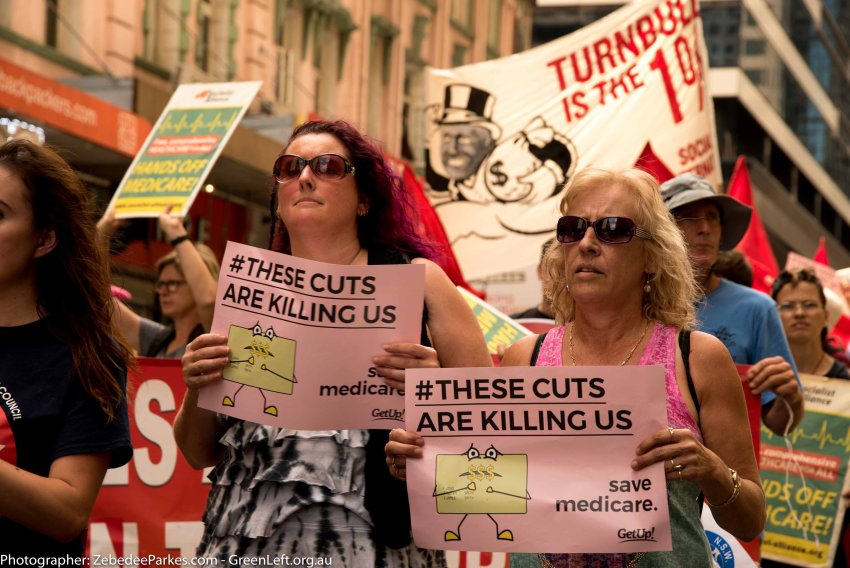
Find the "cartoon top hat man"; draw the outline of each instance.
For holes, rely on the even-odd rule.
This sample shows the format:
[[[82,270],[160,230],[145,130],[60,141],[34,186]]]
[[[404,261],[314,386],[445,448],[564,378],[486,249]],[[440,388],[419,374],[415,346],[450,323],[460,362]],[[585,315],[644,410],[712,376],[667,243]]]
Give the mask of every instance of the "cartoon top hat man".
[[[455,182],[471,184],[474,180],[479,167],[486,157],[493,149],[501,134],[501,128],[491,120],[496,99],[488,92],[468,84],[450,84],[445,89],[443,109],[440,117],[436,120],[441,162],[432,164],[439,173]]]

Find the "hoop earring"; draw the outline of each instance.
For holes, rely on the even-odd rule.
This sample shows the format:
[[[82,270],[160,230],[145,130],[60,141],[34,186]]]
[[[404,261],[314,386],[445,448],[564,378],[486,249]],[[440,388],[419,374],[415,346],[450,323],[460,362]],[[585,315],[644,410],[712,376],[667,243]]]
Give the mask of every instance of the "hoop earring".
[[[361,203],[358,207],[357,212],[357,216],[361,217],[365,217],[368,213],[369,209],[367,205]]]

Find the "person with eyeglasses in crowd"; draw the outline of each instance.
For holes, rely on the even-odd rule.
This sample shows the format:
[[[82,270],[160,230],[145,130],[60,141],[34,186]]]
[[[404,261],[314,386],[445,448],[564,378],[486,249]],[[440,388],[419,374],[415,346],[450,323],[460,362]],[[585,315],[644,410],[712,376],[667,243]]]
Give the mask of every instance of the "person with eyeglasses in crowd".
[[[784,435],[794,429],[802,418],[804,410],[802,391],[794,361],[773,301],[765,294],[722,278],[713,269],[720,250],[732,250],[747,232],[752,209],[729,196],[717,193],[708,181],[691,173],[685,173],[661,184],[661,195],[684,236],[692,268],[701,292],[697,307],[698,329],[719,338],[729,351],[735,364],[752,365],[748,372],[748,385],[752,393],[761,397],[763,423],[776,434]]]
[[[832,378],[850,379],[850,372],[845,364],[835,359],[834,355],[840,353],[840,348],[830,342],[828,336],[828,325],[829,315],[826,295],[820,281],[812,271],[805,269],[791,271],[783,270],[772,283],[771,296],[775,301],[798,372]]]
[[[772,283],[771,296],[775,301],[798,370],[802,373],[838,379],[849,380],[850,376],[847,366],[832,356],[841,350],[828,340],[828,321],[829,317],[826,294],[818,277],[807,268],[793,271],[783,270]],[[833,566],[842,567],[847,565],[843,536],[838,541]],[[791,566],[781,562],[769,560],[763,560],[761,565],[767,568]],[[848,530],[848,518],[845,514],[843,533]],[[844,491],[843,498],[847,501],[850,497],[850,491]]]
[[[538,336],[526,336],[507,348],[501,366],[598,366],[663,365],[668,426],[637,442],[630,466],[637,471],[662,462],[666,476],[673,545],[671,551],[627,554],[544,554],[530,560],[526,555],[511,555],[511,566],[669,566],[712,567],[711,551],[700,521],[699,494],[703,494],[720,526],[746,541],[758,536],[765,523],[764,498],[752,445],[742,387],[729,353],[714,336],[692,331],[697,290],[682,236],[663,205],[655,179],[641,170],[614,172],[587,168],[571,179],[559,207],[563,215],[556,224],[557,245],[550,248],[544,259],[544,287],[552,303],[558,327]],[[386,447],[387,461],[397,463],[421,456],[423,439],[415,433],[395,428]],[[396,475],[404,476],[404,466]]]
[[[126,370],[130,356],[128,348],[116,335],[109,317],[110,288],[107,256],[98,239],[88,190],[67,162],[53,150],[25,140],[13,140],[0,145],[0,382],[3,402],[0,406],[0,551],[5,566],[20,563],[43,566],[82,558],[89,518],[107,469],[123,466],[132,458],[126,392]]]
[[[159,215],[158,224],[165,238],[174,249],[156,261],[157,280],[154,286],[161,314],[169,323],[163,324],[138,315],[124,303],[113,297],[113,322],[132,349],[141,356],[165,358],[181,358],[188,343],[211,329],[217,288],[217,280],[220,269],[219,263],[211,248],[201,243],[193,243],[184,226],[183,217],[171,215],[170,206]],[[108,210],[97,224],[103,238],[108,238],[120,224]]]
[[[184,376],[188,391],[175,422],[175,439],[190,464],[197,468],[213,466],[212,485],[204,517],[204,533],[197,554],[206,557],[255,557],[284,552],[296,556],[331,555],[334,567],[445,567],[444,552],[417,548],[410,539],[410,516],[405,485],[392,478],[385,466],[383,448],[388,439],[388,430],[299,431],[231,419],[197,407],[198,389],[220,380],[229,356],[226,337],[207,333],[190,343],[183,358]],[[491,359],[476,319],[459,292],[439,266],[430,260],[435,248],[418,234],[415,204],[379,148],[346,121],[313,121],[297,126],[274,165],[270,209],[272,216],[269,249],[301,258],[341,265],[421,264],[425,266],[425,298],[420,343],[390,343],[372,359],[378,374],[392,387],[404,391],[405,368],[491,366]]]

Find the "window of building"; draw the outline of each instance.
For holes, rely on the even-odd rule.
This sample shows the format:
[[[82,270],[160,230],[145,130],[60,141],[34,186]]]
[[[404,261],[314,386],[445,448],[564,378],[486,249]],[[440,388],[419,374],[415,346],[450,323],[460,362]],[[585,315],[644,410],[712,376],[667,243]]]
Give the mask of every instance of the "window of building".
[[[752,83],[758,86],[762,83],[763,79],[763,71],[759,69],[746,69],[745,73]]]
[[[196,54],[195,60],[198,67],[202,70],[206,72],[210,71],[209,65],[210,59],[212,16],[212,9],[211,0],[200,0],[197,13]]]
[[[177,0],[145,0],[142,18],[143,43],[141,57],[149,64],[154,66],[148,69],[157,71],[166,76],[182,62],[190,41],[186,23],[188,15],[188,6],[182,4]]]
[[[461,44],[456,43],[453,45],[452,56],[452,66],[458,66],[466,64],[466,55],[468,50],[468,46]]]
[[[425,97],[425,64],[409,61],[406,65],[404,88],[402,119],[403,119],[402,145],[401,150],[402,158],[411,162],[416,170],[421,172],[424,167],[424,151],[427,129],[425,111],[421,102]]]
[[[304,13],[302,8],[291,5],[287,0],[277,0],[275,14],[274,38],[276,46],[275,58],[276,62],[276,72],[275,95],[278,103],[288,110],[293,110],[295,103],[295,84],[298,60],[300,59],[297,55],[302,45],[302,35],[304,31]]]
[[[317,54],[319,63],[317,68],[318,76],[316,109],[320,116],[333,116],[336,111],[336,95],[339,76],[340,38],[339,30],[334,26],[327,24],[318,33],[315,49],[320,49],[320,53]]]
[[[411,46],[407,51],[406,56],[406,60],[410,62],[424,63],[424,58],[422,53],[424,40],[426,36],[427,28],[430,22],[430,18],[421,14],[417,14],[414,18],[412,31]]]
[[[392,60],[392,52],[395,39],[399,33],[399,29],[386,19],[381,16],[373,15],[371,19],[371,41],[370,45],[369,90],[370,94],[367,119],[368,131],[374,135],[379,135],[382,131],[385,118],[387,114],[386,105]]]
[[[452,26],[469,37],[473,36],[473,25],[472,21],[473,9],[473,0],[451,0],[451,11],[450,18]]]
[[[492,0],[489,4],[489,10],[487,42],[487,58],[497,58],[501,53],[500,47],[501,31],[502,0]]]
[[[148,60],[153,62],[157,60],[156,53],[157,38],[161,27],[157,0],[145,0],[144,10],[142,23],[143,39],[143,56]]]
[[[744,47],[745,54],[750,55],[763,55],[766,51],[766,45],[764,40],[746,40]]]
[[[47,0],[45,3],[46,14],[45,15],[45,44],[56,49],[58,46],[58,28],[59,20],[60,0]]]
[[[532,14],[534,9],[534,2],[528,2],[524,0],[518,0],[515,5],[514,22],[514,38],[513,53],[518,53],[531,47]]]

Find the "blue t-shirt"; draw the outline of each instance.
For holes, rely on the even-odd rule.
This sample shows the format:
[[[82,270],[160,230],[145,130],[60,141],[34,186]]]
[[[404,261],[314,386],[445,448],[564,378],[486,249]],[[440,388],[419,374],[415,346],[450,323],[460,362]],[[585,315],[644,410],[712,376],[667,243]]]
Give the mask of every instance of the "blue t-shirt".
[[[126,399],[116,411],[114,421],[108,421],[99,404],[83,387],[75,371],[70,349],[51,334],[44,319],[29,324],[13,327],[0,327],[0,458],[23,470],[46,477],[54,460],[65,456],[109,452],[111,456],[109,467],[120,467],[129,461],[132,455]],[[61,543],[0,516],[0,553],[38,558],[80,556],[84,548],[83,534],[66,543]],[[114,376],[126,391],[126,369],[111,366]]]
[[[717,337],[727,348],[736,364],[754,364],[767,357],[780,356],[790,364],[799,383],[796,368],[775,303],[768,295],[721,278],[720,285],[706,296],[697,306],[697,329]],[[762,395],[762,406],[772,402],[777,396],[771,391],[764,391]]]

